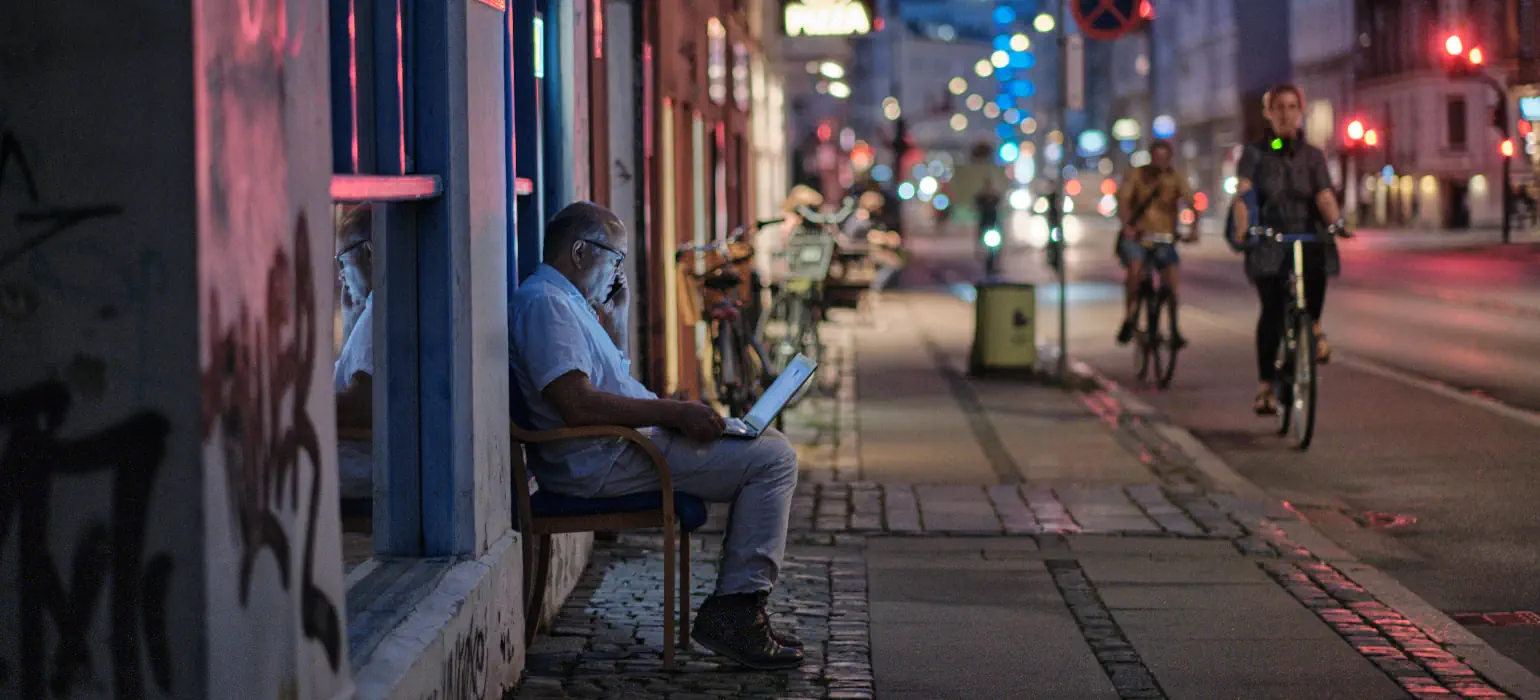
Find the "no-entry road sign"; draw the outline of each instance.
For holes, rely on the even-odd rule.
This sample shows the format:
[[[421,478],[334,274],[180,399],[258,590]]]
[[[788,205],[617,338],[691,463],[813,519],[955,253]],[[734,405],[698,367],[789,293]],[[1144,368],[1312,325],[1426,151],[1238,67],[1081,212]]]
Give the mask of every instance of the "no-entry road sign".
[[[1131,31],[1141,20],[1141,8],[1147,0],[1071,0],[1071,8],[1073,16],[1081,30],[1088,38],[1107,41],[1116,39]]]

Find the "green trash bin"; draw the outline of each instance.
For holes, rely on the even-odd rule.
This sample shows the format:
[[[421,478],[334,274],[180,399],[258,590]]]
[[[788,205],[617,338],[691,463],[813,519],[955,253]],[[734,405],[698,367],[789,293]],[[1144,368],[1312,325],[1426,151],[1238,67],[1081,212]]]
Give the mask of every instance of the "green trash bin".
[[[969,369],[973,375],[1002,374],[1033,374],[1037,363],[1036,320],[1037,316],[1035,286],[1030,284],[994,282],[976,284],[975,311],[975,329]]]

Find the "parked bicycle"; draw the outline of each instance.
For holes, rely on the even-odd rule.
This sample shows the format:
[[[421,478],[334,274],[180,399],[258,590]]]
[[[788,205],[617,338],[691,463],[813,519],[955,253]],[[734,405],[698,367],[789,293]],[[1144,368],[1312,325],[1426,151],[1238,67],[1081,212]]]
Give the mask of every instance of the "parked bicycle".
[[[740,294],[748,285],[750,264],[754,256],[753,246],[743,240],[750,229],[740,226],[725,241],[681,246],[676,253],[676,263],[684,263],[688,274],[699,284],[703,303],[702,319],[709,322],[712,352],[712,377],[717,399],[734,416],[745,415],[776,375],[757,336],[759,318],[745,307],[745,299]],[[697,259],[709,266],[698,274],[690,270]]]
[[[1136,325],[1134,333],[1134,365],[1137,371],[1137,380],[1153,382],[1160,389],[1168,388],[1175,370],[1177,355],[1180,349],[1173,314],[1165,312],[1175,299],[1163,285],[1156,288],[1154,255],[1146,252],[1133,315]],[[1139,242],[1148,251],[1160,246],[1173,246],[1180,242],[1191,242],[1172,233],[1149,233]],[[1166,322],[1163,328],[1161,321],[1164,317]]]
[[[800,353],[822,364],[824,347],[819,328],[827,309],[824,287],[834,260],[839,226],[855,211],[855,200],[846,197],[840,210],[830,214],[823,214],[804,206],[798,208],[798,213],[809,226],[800,230],[790,238],[786,248],[786,274],[778,285],[765,328],[772,370],[779,373]],[[794,404],[803,397],[810,382],[789,402]]]
[[[1277,400],[1278,435],[1282,436],[1291,434],[1300,450],[1308,449],[1312,441],[1317,415],[1318,353],[1315,320],[1308,310],[1303,262],[1303,245],[1323,239],[1316,233],[1286,233],[1263,227],[1254,227],[1248,231],[1247,246],[1272,245],[1290,246],[1291,265],[1287,277],[1289,303],[1284,316],[1284,327],[1275,362],[1274,394]],[[1344,230],[1324,235],[1350,238],[1352,234]]]

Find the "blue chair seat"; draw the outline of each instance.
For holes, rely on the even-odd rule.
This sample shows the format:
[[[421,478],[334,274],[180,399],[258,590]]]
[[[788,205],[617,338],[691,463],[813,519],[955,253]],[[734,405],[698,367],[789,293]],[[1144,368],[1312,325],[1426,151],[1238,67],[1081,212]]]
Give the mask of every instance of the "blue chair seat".
[[[532,515],[536,517],[552,517],[598,515],[662,509],[662,491],[646,492],[611,498],[582,498],[553,493],[546,490],[540,490],[530,496]],[[674,491],[675,514],[677,522],[684,532],[693,532],[704,525],[708,516],[707,504],[700,498],[684,492]]]

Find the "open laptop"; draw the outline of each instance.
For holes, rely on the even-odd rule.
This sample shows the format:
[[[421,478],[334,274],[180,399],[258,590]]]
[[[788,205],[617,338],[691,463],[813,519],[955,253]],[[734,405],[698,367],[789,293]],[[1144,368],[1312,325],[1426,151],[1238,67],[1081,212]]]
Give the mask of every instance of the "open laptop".
[[[753,439],[759,437],[772,422],[790,400],[814,374],[818,364],[804,355],[798,354],[759,399],[747,415],[741,419],[732,417],[725,418],[726,426],[723,432],[725,437]]]

